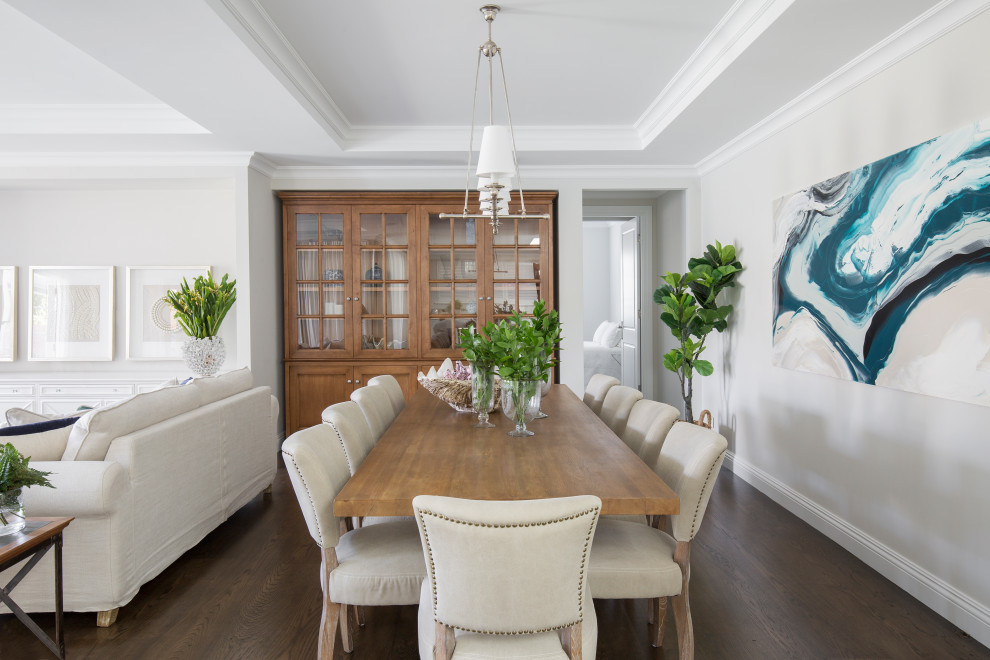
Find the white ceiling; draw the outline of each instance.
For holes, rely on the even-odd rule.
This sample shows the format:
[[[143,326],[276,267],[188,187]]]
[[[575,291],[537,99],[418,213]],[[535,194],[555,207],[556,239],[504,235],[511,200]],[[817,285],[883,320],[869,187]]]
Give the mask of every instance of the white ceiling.
[[[172,0],[165,2],[122,0],[0,0],[0,155],[4,163],[67,155],[260,153],[275,165],[463,165],[468,138],[477,51],[488,34],[476,2],[441,0],[400,3],[390,0]],[[990,0],[614,0],[505,0],[493,27],[493,38],[502,48],[521,166],[639,166],[693,168],[732,148],[742,148],[776,123],[795,119],[985,9]],[[487,82],[484,61],[477,122],[487,123]],[[496,93],[496,120],[505,112],[501,95]]]

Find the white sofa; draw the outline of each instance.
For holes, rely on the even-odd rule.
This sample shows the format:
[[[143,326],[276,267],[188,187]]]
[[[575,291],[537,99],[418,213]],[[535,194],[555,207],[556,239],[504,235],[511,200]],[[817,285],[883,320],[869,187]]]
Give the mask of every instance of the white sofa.
[[[109,625],[116,617],[116,609],[128,603],[140,588],[271,484],[276,472],[278,445],[276,426],[279,405],[268,387],[252,387],[253,377],[247,368],[216,377],[206,378],[137,395],[118,404],[86,413],[71,428],[61,460],[31,462],[32,466],[52,473],[49,478],[55,489],[35,487],[24,490],[24,503],[27,516],[75,516],[75,520],[65,529],[63,554],[64,608],[68,611],[97,611],[100,625]],[[51,553],[11,592],[15,603],[28,612],[54,611],[54,565]],[[18,567],[0,574],[0,584],[6,584]]]

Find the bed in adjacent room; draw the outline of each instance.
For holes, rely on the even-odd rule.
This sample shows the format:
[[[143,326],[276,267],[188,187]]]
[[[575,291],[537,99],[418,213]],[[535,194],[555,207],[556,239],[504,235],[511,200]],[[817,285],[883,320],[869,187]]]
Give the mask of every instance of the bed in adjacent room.
[[[584,379],[585,385],[590,380],[591,376],[597,373],[608,375],[621,379],[621,325],[617,322],[603,321],[594,334],[593,340],[583,342],[584,360]]]

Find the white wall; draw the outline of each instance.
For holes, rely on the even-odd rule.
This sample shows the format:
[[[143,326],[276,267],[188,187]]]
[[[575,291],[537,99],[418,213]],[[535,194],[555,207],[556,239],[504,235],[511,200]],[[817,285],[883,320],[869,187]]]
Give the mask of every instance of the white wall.
[[[771,202],[780,196],[990,116],[990,86],[986,82],[985,36],[990,32],[989,11],[896,64],[744,154],[702,177],[702,223],[692,251],[716,239],[737,244],[745,270],[733,298],[738,310],[730,332],[711,347],[717,375],[703,380],[702,403],[714,412],[716,426],[729,438],[734,470],[822,530],[984,644],[990,645],[990,487],[990,453],[986,428],[990,425],[989,408],[775,368],[770,363],[772,235]]]
[[[585,283],[583,295],[584,309],[583,337],[585,341],[591,341],[595,331],[601,322],[610,319],[613,291],[611,282],[613,267],[609,225],[604,223],[585,222],[583,226],[583,252]]]
[[[105,182],[97,186],[81,183],[0,190],[0,264],[18,266],[18,324],[17,361],[0,363],[0,376],[42,373],[53,376],[67,372],[79,377],[118,376],[122,373],[175,375],[187,372],[180,361],[138,361],[126,359],[126,266],[212,266],[215,274],[235,273],[233,186],[229,179],[206,179],[201,181]],[[110,362],[47,362],[27,361],[30,311],[30,266],[115,266],[114,360]],[[236,303],[220,331],[226,343],[228,366],[240,363],[237,323],[238,307]]]
[[[654,273],[654,281],[650,294],[659,286],[665,272],[686,272],[688,259],[685,249],[685,209],[686,197],[684,191],[669,191],[659,197],[656,203],[654,250],[656,265]],[[662,364],[663,356],[678,345],[667,326],[659,321],[660,307],[654,303],[650,309],[658,329],[654,336],[654,360],[657,366],[654,371],[656,399],[674,406],[683,411],[683,399],[677,375],[663,368]]]

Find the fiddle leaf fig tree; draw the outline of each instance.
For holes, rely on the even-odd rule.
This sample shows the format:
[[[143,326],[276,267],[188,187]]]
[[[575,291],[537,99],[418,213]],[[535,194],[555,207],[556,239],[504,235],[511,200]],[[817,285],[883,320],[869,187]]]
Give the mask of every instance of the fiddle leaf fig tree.
[[[721,245],[717,240],[715,245],[708,245],[703,256],[688,261],[689,272],[681,273],[666,272],[660,287],[654,291],[654,301],[661,306],[661,320],[680,344],[663,357],[664,368],[678,374],[684,405],[684,420],[694,421],[692,405],[694,375],[709,376],[715,371],[712,362],[699,358],[712,331],[722,332],[727,328],[729,316],[733,310],[732,305],[718,304],[718,296],[725,288],[735,286],[735,277],[742,269],[742,264],[737,260],[734,245]]]

